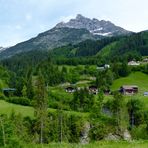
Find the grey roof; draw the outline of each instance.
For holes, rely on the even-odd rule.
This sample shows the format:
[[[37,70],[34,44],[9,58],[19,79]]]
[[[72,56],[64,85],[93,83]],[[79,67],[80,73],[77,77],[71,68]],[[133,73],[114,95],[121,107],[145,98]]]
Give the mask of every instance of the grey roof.
[[[144,92],[144,95],[148,95],[148,92]]]
[[[127,89],[138,88],[138,86],[136,85],[123,85],[122,88]]]
[[[4,88],[1,90],[6,91],[16,91],[16,89],[14,88]]]

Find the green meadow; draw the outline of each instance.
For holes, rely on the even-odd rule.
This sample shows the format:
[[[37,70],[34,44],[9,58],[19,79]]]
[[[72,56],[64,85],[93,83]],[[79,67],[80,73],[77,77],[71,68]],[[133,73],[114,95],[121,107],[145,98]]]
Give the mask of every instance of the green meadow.
[[[128,77],[120,78],[114,81],[112,87],[111,85],[111,90],[117,90],[123,85],[137,85],[139,88],[139,93],[143,93],[144,91],[148,91],[148,75],[145,74],[141,72],[133,72],[135,73],[131,73]]]

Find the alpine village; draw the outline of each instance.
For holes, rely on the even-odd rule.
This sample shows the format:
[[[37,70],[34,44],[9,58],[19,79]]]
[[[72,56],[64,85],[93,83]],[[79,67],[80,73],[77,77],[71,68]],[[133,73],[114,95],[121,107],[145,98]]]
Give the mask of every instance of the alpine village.
[[[59,148],[127,148],[148,148],[148,55],[148,31],[144,31],[136,33],[131,31],[126,30],[116,25],[109,21],[99,20],[95,18],[91,19],[78,14],[75,18],[71,19],[67,22],[63,22],[59,23],[51,29],[41,33],[35,37],[10,47],[5,48],[1,47],[0,54],[0,147],[27,148],[38,148],[42,147]]]

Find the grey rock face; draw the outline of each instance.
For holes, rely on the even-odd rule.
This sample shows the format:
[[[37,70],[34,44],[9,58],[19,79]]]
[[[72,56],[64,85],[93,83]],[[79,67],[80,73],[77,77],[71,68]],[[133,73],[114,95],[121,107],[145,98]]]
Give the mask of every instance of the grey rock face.
[[[100,38],[100,36],[95,36],[88,31],[89,30],[84,29],[66,28],[54,28],[50,30],[40,34],[36,37],[24,42],[18,44],[1,52],[0,51],[0,55],[1,59],[7,58],[13,56],[22,52],[27,52],[33,50],[51,50],[51,49],[66,45],[71,44],[75,44],[85,40],[90,39],[95,40]]]
[[[71,28],[75,28],[79,29],[84,28],[88,30],[92,33],[96,35],[108,36],[121,35],[130,33],[130,32],[122,28],[115,25],[109,21],[101,20],[100,22],[99,20],[94,18],[92,19],[87,18],[79,14],[78,14],[75,19],[71,19],[70,21],[66,23],[62,22],[56,25],[56,28],[61,28],[66,27]]]
[[[129,141],[131,140],[131,136],[128,130],[125,130],[123,134],[123,138],[124,140]]]
[[[121,137],[117,135],[110,133],[103,139],[109,141],[111,140],[112,141],[117,141],[121,139]]]
[[[89,138],[90,124],[88,121],[87,124],[86,122],[83,128],[83,131],[81,133],[80,142],[81,144],[85,144],[89,143],[90,139]]]
[[[5,50],[8,48],[0,47],[0,53]]]

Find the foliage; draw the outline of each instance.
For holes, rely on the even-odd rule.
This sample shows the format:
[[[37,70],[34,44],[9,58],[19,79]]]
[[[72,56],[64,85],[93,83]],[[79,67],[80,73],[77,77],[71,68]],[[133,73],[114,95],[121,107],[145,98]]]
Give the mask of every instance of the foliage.
[[[31,101],[27,98],[23,97],[10,97],[6,99],[6,101],[11,103],[18,104],[26,106],[30,106],[31,105]]]
[[[94,103],[94,98],[92,94],[89,94],[89,93],[88,89],[84,88],[84,89],[77,90],[74,92],[74,96],[71,102],[71,108],[74,110],[78,111],[82,111],[87,112],[91,110],[93,105],[94,105],[95,101]]]

